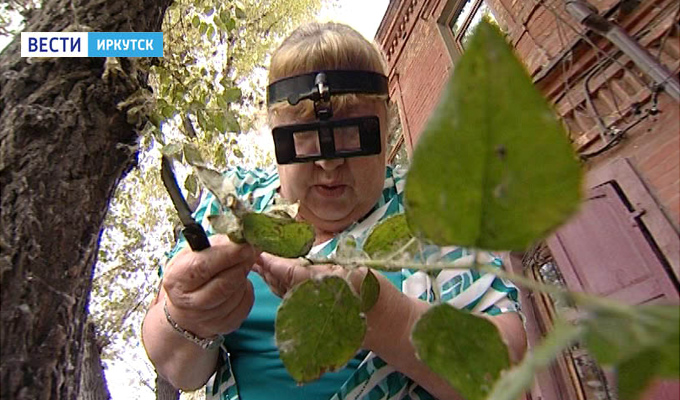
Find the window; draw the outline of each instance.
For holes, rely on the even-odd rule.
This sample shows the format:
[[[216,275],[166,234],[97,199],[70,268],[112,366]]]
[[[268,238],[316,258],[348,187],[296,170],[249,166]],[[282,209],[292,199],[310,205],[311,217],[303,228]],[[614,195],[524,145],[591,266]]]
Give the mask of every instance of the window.
[[[399,111],[396,103],[392,102],[388,110],[388,114],[391,116],[391,122],[388,133],[387,153],[388,155],[388,164],[402,166],[407,166],[410,164],[406,147],[404,132],[399,115]]]
[[[576,343],[565,350],[550,367],[551,372],[549,376],[544,375],[539,378],[540,393],[535,393],[535,398],[576,398],[586,400],[610,400],[615,399],[612,383],[598,364],[580,343]],[[521,304],[524,309],[531,308],[534,319],[525,323],[532,324],[544,335],[551,330],[558,316],[573,315],[574,311],[574,305],[562,296],[555,296],[544,293],[534,292]],[[550,251],[544,243],[540,243],[525,253],[522,262],[525,274],[535,280],[564,288],[569,288]],[[551,396],[549,385],[560,391],[562,396]],[[536,346],[539,342],[535,340],[530,340],[531,346]],[[544,381],[551,378],[555,380],[552,385]],[[527,329],[535,329],[532,325]]]
[[[489,17],[492,21],[496,22],[496,19],[491,10],[484,0],[467,0],[458,15],[452,19],[450,27],[456,38],[457,43],[464,49],[465,45],[469,39],[474,29],[481,21],[484,16]]]
[[[410,163],[404,140],[403,130],[400,125],[394,134],[390,137],[388,145],[388,163],[393,165],[404,166],[408,166]]]
[[[439,26],[445,41],[452,53],[454,59],[464,51],[467,42],[473,33],[475,28],[485,16],[489,18],[494,22],[498,24],[496,16],[485,0],[449,0],[439,20]]]

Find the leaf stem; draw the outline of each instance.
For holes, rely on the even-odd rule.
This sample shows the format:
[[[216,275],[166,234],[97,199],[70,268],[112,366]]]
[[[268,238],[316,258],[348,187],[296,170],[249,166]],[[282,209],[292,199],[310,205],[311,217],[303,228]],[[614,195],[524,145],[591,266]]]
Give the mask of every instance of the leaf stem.
[[[549,332],[540,344],[524,357],[521,363],[510,370],[505,372],[495,384],[492,392],[487,399],[492,400],[514,400],[532,385],[535,374],[540,370],[547,367],[562,351],[568,348],[580,339],[584,333],[583,327],[568,324],[562,321],[557,321],[554,329]]]
[[[396,258],[398,256],[404,253],[408,247],[409,248],[416,240],[416,238],[412,237],[411,237],[407,243],[396,251],[386,259],[388,260],[392,260]]]
[[[415,269],[427,272],[432,272],[444,269],[457,269],[461,270],[474,269],[484,273],[488,273],[513,282],[524,288],[549,294],[570,300],[577,305],[590,312],[605,311],[627,316],[638,314],[633,307],[607,299],[579,292],[572,292],[557,286],[540,282],[530,278],[503,270],[490,265],[481,265],[477,263],[477,252],[475,252],[472,262],[468,264],[438,263],[425,264],[387,259],[381,260],[335,258],[319,259],[307,259],[312,264],[335,264],[351,270],[362,266],[387,271],[398,271],[402,269]]]

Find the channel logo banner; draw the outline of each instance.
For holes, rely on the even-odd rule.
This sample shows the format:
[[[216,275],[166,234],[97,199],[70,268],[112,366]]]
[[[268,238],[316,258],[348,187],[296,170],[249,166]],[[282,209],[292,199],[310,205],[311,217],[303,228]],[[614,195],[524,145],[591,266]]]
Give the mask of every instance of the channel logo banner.
[[[163,57],[163,32],[21,32],[21,57]]]

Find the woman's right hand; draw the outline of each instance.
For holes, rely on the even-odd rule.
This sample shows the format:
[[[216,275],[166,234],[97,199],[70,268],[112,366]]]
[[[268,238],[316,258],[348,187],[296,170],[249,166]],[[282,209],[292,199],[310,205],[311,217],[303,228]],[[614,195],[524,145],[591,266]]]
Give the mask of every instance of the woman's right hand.
[[[196,253],[188,249],[181,250],[165,267],[162,286],[169,313],[178,325],[200,337],[207,338],[220,334],[227,334],[239,328],[249,313],[254,302],[253,286],[247,277],[259,253],[250,245],[241,245],[231,242],[225,234],[210,237],[211,247]]]

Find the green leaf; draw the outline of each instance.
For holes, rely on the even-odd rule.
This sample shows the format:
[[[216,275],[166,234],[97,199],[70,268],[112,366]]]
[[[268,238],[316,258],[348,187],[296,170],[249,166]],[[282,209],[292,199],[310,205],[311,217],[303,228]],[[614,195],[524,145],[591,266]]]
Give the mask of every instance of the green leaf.
[[[240,101],[242,97],[242,92],[240,88],[236,87],[232,87],[224,90],[222,98],[228,103],[237,102],[235,101]]]
[[[366,312],[370,310],[375,304],[378,300],[380,292],[380,286],[379,282],[373,273],[369,268],[362,282],[360,290],[361,306],[361,311]]]
[[[183,147],[184,152],[184,156],[188,164],[193,166],[202,165],[206,164],[202,157],[199,149],[194,144],[190,143],[185,143]]]
[[[225,25],[225,26],[229,32],[230,31],[234,30],[236,26],[236,21],[232,18],[227,19],[229,20],[224,21]]]
[[[173,158],[177,157],[182,152],[182,148],[183,148],[181,143],[174,142],[164,146],[161,150],[161,153],[166,156]]]
[[[487,400],[515,400],[519,398],[521,394],[529,390],[534,381],[534,377],[538,371],[549,366],[553,360],[582,336],[583,331],[580,327],[568,324],[558,320],[553,329],[546,335],[541,344],[533,348],[529,354],[528,352],[521,363],[503,374],[494,386],[492,391]]]
[[[637,399],[654,377],[678,379],[680,374],[680,306],[646,305],[631,307],[618,305],[615,309],[598,308],[591,311],[590,317],[584,323],[586,330],[585,341],[589,351],[600,364],[617,366],[618,374],[618,383],[621,399]],[[587,307],[587,303],[580,306]]]
[[[189,111],[203,110],[205,108],[205,104],[202,103],[196,100],[194,100],[189,103],[188,107],[187,107]]]
[[[172,106],[171,105],[167,105],[161,109],[161,113],[166,119],[170,119],[174,117],[175,114],[177,114],[177,110]]]
[[[233,155],[237,157],[238,158],[243,158],[244,156],[244,155],[240,149],[239,147],[233,147],[232,149]]]
[[[657,340],[656,338],[657,350],[660,354],[657,358],[658,368],[657,372],[659,377],[670,379],[676,379],[680,378],[680,306],[675,305],[650,305],[648,306],[642,306],[640,312],[654,317],[656,326],[661,325],[659,330],[663,332]]]
[[[222,132],[234,132],[238,133],[240,130],[240,126],[235,116],[233,111],[229,110],[225,110],[223,114],[219,114],[225,126],[225,130]]]
[[[548,104],[506,42],[499,30],[483,21],[478,26],[468,48],[459,61],[437,109],[420,138],[406,182],[405,201],[407,220],[414,233],[422,234],[440,245],[455,245],[495,250],[520,250],[546,235],[570,216],[578,207],[581,196],[581,171],[566,134]]]
[[[491,391],[494,384],[499,378],[502,371],[509,368],[510,362],[508,350],[495,326],[488,320],[457,309],[447,304],[441,304],[432,307],[419,319],[414,328],[411,338],[419,359],[429,366],[431,370],[445,379],[467,400],[484,400]]]
[[[214,160],[216,161],[218,166],[224,165],[226,161],[226,146],[220,145],[221,146],[216,146],[215,153],[213,159]]]
[[[162,86],[163,85],[167,86],[169,76],[168,71],[164,68],[160,68],[160,66],[157,70],[158,72],[159,82]]]
[[[669,379],[680,379],[680,335],[677,331],[674,335],[669,335],[663,343],[657,348],[660,352],[660,356],[656,359],[658,363],[658,370],[657,372],[659,377]]]
[[[198,15],[195,15],[192,19],[192,26],[195,28],[199,26],[200,24],[200,19]]]
[[[214,12],[215,11],[214,7],[206,7],[204,10],[204,14],[206,17],[210,17]]]
[[[149,115],[149,120],[158,131],[160,129],[162,120],[162,116],[155,110]]]
[[[228,106],[228,104],[224,99],[223,95],[219,95],[217,96],[216,97],[216,101],[219,108],[226,109]]]
[[[412,237],[404,214],[399,214],[387,218],[374,227],[369,234],[364,244],[363,249],[370,257],[375,258],[382,256],[390,255],[405,245]]]
[[[652,381],[655,375],[658,366],[657,361],[660,355],[657,351],[651,350],[646,350],[636,355],[620,364],[617,369],[617,381],[618,395],[620,400],[637,400]]]
[[[223,24],[226,30],[230,31],[231,30],[235,27],[235,22],[231,17],[229,13],[225,10],[222,10],[219,15],[219,18]]]
[[[153,135],[157,142],[163,146],[165,145],[165,141],[162,132],[158,126],[157,128],[154,124],[154,128],[151,131]]]
[[[279,217],[256,213],[247,213],[241,220],[245,237],[247,242],[256,246],[263,251],[282,257],[293,258],[304,256],[308,253],[314,243],[315,235],[313,226],[305,222],[300,222],[286,218]]]
[[[164,107],[166,107],[168,104],[164,99],[160,98],[156,100],[156,108],[160,110],[161,109]]]
[[[226,30],[226,26],[225,28],[224,24],[221,19],[216,17],[217,18],[213,18],[213,22],[218,31],[224,31]]]
[[[680,306],[652,305],[643,305],[632,307],[623,306],[625,313],[615,310],[599,309],[591,311],[590,316],[584,323],[587,328],[585,339],[586,344],[590,352],[598,362],[604,365],[616,365],[648,349],[657,349],[665,356],[656,360],[663,366],[664,375],[678,378],[678,352],[670,353],[668,347],[678,346],[677,341],[680,328]]]
[[[214,116],[214,123],[217,130],[221,133],[222,133],[226,132],[228,128],[227,125],[227,121],[225,116],[219,114]]]
[[[206,131],[210,130],[204,112],[200,110],[199,109],[196,113],[197,120],[202,130]]]
[[[212,39],[214,37],[215,33],[215,29],[212,24],[208,28],[206,35],[207,35],[209,39]]]
[[[197,194],[198,186],[198,180],[195,174],[189,174],[185,180],[184,185],[185,189],[187,190],[189,194]]]
[[[208,24],[204,22],[202,22],[200,23],[199,32],[201,35],[205,35],[208,29]]]
[[[174,103],[175,104],[179,104],[183,102],[185,94],[185,91],[176,86],[173,90],[173,94],[172,99]]]
[[[344,279],[334,276],[329,276],[318,280],[307,280],[297,286],[285,296],[277,312],[276,323],[276,342],[279,349],[282,362],[292,377],[299,383],[308,382],[318,378],[325,372],[339,369],[349,362],[361,346],[366,330],[366,323],[360,312],[360,301]]]
[[[245,19],[247,16],[243,9],[236,7],[235,10],[235,16],[239,19]]]

